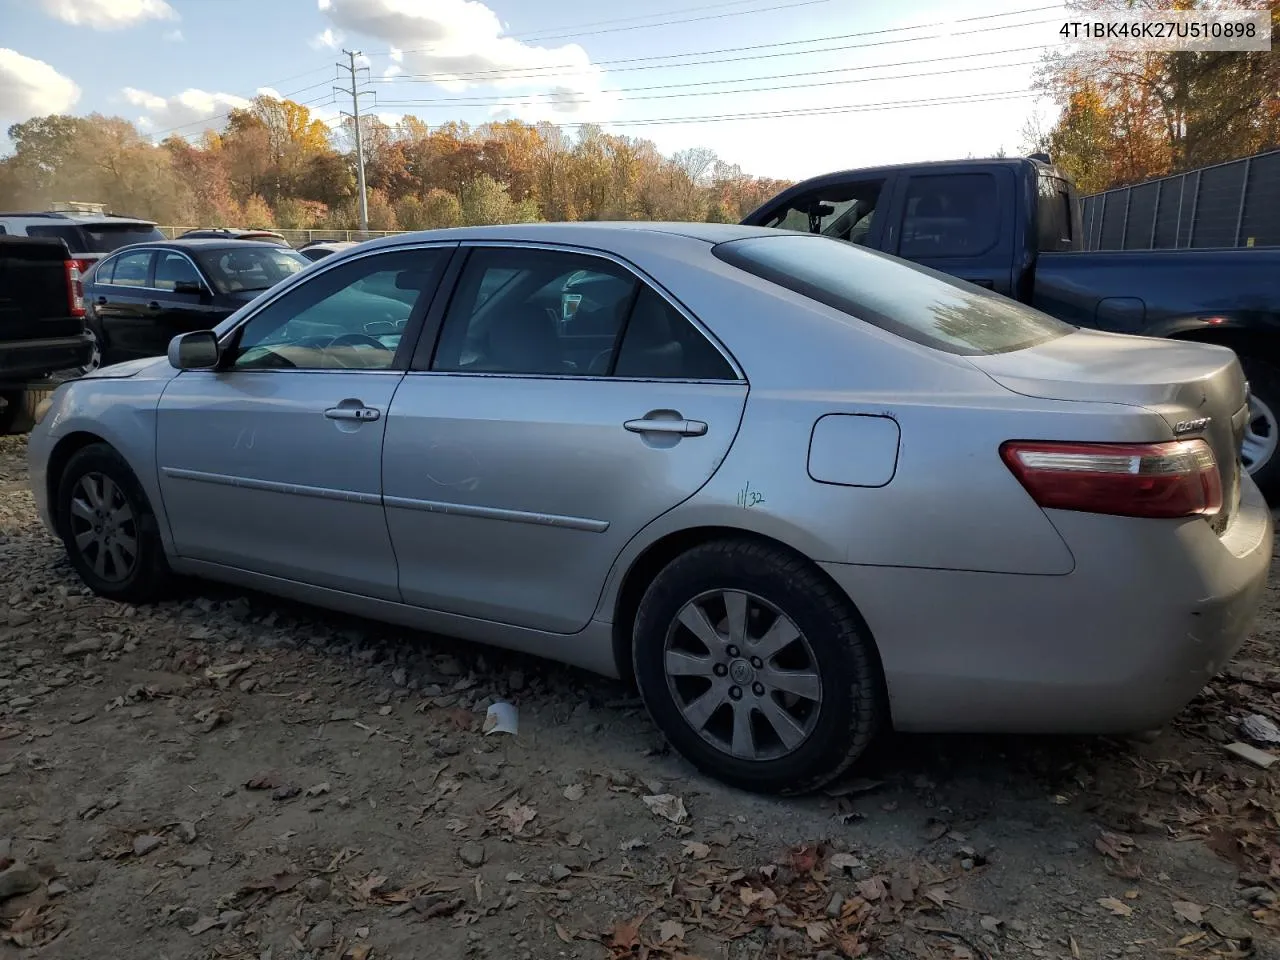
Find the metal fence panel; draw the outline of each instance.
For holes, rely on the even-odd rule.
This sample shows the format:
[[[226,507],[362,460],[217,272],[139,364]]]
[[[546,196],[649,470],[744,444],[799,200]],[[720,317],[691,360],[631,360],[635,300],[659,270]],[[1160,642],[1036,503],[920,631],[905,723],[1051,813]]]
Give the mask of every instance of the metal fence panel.
[[[1194,248],[1280,245],[1280,149],[1082,198],[1081,207],[1085,249],[1096,250]]]

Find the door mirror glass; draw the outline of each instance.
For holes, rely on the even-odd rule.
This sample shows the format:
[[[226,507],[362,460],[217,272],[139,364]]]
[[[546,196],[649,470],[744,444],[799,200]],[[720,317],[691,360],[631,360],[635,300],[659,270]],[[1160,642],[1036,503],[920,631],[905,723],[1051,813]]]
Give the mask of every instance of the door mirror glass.
[[[168,348],[168,358],[171,366],[179,370],[211,369],[217,366],[219,359],[219,345],[215,334],[210,329],[182,334],[172,339]]]
[[[206,292],[203,284],[197,280],[177,280],[174,284],[174,292],[179,294],[200,295]]]

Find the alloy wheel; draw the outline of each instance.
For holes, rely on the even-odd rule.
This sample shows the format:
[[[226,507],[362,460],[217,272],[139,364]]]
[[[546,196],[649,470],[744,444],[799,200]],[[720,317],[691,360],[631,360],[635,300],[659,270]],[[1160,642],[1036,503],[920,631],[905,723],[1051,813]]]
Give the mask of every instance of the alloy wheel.
[[[698,595],[682,606],[668,629],[664,649],[664,665],[668,688],[683,719],[707,744],[736,759],[751,761],[775,760],[793,754],[810,737],[817,723],[822,701],[822,680],[815,652],[796,624],[776,606],[756,594],[738,590],[713,590]]]
[[[1275,414],[1270,407],[1255,396],[1250,396],[1249,401],[1249,419],[1245,427],[1241,451],[1241,462],[1251,474],[1265,466],[1276,455],[1280,432]]]
[[[74,487],[70,503],[69,520],[74,544],[86,563],[97,576],[108,582],[117,583],[128,578],[138,563],[138,532],[135,514],[122,490],[111,478],[100,472],[85,473]]]
[[[100,368],[102,364],[102,353],[101,342],[96,332],[90,327],[86,327],[86,331],[90,336],[92,341],[90,357],[84,365],[79,368],[81,376],[90,373]]]

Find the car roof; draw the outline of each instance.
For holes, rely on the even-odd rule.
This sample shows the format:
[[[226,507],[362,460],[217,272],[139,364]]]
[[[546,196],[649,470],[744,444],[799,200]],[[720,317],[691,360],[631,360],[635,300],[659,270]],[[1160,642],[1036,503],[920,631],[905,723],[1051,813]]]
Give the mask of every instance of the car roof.
[[[224,237],[216,238],[193,238],[149,241],[123,246],[113,253],[125,250],[156,249],[172,249],[190,251],[205,251],[222,249],[236,251],[241,251],[247,248],[258,248],[278,251],[292,248],[285,248],[276,243],[250,240],[230,240]]]
[[[51,211],[39,212],[20,212],[4,211],[0,213],[0,218],[29,219],[64,221],[79,225],[132,225],[155,226],[155,221],[124,215]]]
[[[777,236],[777,229],[741,225],[686,222],[636,221],[589,221],[516,224],[449,228],[394,235],[361,243],[362,250],[402,244],[407,241],[457,241],[480,240],[579,244],[604,247],[634,239],[642,235],[664,234],[714,244],[757,236]]]

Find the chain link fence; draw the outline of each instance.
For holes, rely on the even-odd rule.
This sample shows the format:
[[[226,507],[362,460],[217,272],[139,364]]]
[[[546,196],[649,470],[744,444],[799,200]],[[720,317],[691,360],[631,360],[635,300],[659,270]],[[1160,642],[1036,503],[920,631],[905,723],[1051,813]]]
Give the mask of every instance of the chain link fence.
[[[1086,197],[1081,200],[1085,250],[1128,250],[1272,246],[1280,245],[1280,149]]]
[[[405,233],[410,231],[368,231],[325,229],[303,230],[269,228],[273,232],[282,235],[290,245],[296,249],[314,241],[327,241],[331,242],[346,241],[358,242],[366,240]],[[188,231],[198,229],[209,229],[190,226],[162,226],[157,227],[166,237],[173,239]]]

